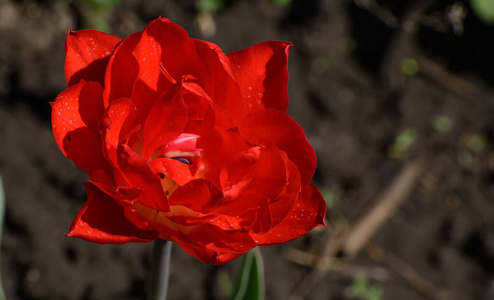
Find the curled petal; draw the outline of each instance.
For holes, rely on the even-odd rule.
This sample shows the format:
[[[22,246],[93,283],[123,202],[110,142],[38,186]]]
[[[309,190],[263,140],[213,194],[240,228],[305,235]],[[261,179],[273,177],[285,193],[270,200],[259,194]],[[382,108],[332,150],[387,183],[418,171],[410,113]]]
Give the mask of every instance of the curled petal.
[[[292,43],[274,41],[270,41],[257,44],[246,49],[233,52],[227,55],[231,62],[233,74],[240,86],[242,97],[245,104],[246,114],[264,108],[271,108],[286,112],[288,105],[288,94],[287,90],[288,78],[288,71],[287,67],[288,57],[288,49]]]
[[[70,30],[67,35],[65,45],[66,58],[65,61],[65,72],[68,86],[78,83],[81,80],[92,81],[96,81],[103,85],[106,66],[110,55],[113,51],[114,47],[122,40],[118,37],[109,35],[103,32],[95,30],[90,30],[74,31]]]
[[[230,114],[233,119],[239,119],[245,112],[245,105],[243,101],[241,101],[241,93],[239,84],[236,81],[231,69],[230,62],[228,58],[217,45],[209,42],[195,39],[192,39],[195,44],[197,53],[210,79],[201,81],[201,85],[215,103]]]
[[[282,221],[292,208],[295,201],[296,201],[301,189],[300,179],[300,175],[297,168],[294,163],[287,158],[286,154],[282,150],[281,155],[286,166],[286,185],[285,185],[277,198],[266,206],[259,210],[255,225],[252,229],[253,232],[262,233],[267,231]]]
[[[254,143],[263,145],[271,142],[275,143],[278,148],[285,151],[291,161],[293,161],[299,170],[301,177],[302,186],[305,186],[310,180],[314,174],[317,165],[317,161],[315,151],[309,143],[302,128],[297,122],[281,111],[272,109],[267,109],[250,113],[239,126],[240,133],[248,140]]]
[[[105,244],[107,243],[116,244],[120,244],[130,242],[147,242],[155,240],[158,236],[156,231],[148,231],[139,229],[127,220],[124,216],[124,208],[116,204],[111,197],[101,191],[90,183],[85,183],[84,185],[88,194],[88,200],[79,212],[73,222],[70,230],[67,236],[81,238],[93,242]]]
[[[193,211],[205,214],[212,212],[226,202],[220,190],[208,181],[203,179],[197,179],[189,182],[185,185],[175,191],[170,197],[169,202],[170,206],[179,205],[184,206]]]
[[[182,240],[178,240],[177,242],[183,250],[199,259],[202,262],[215,265],[220,265],[237,258],[244,254],[256,246],[252,239],[246,233],[227,233],[221,230],[217,230],[213,227],[206,223],[189,233],[188,239]]]
[[[258,154],[255,147],[252,151],[246,151],[241,153],[233,159],[222,171],[222,181],[223,189],[227,202],[223,205],[219,211],[224,214],[237,216],[247,211],[261,209],[266,205],[276,200],[287,184],[286,177],[286,166],[278,150],[274,147],[268,147],[260,150]]]
[[[108,107],[102,120],[100,126],[100,130],[102,134],[104,150],[108,159],[113,165],[114,167],[118,168],[117,151],[118,146],[122,141],[127,139],[129,135],[135,127],[135,113],[131,99],[126,98],[122,98],[112,102]]]
[[[252,147],[252,145],[240,135],[236,129],[230,129],[226,130],[220,129],[212,129],[197,140],[197,147],[203,150],[202,158],[204,163],[204,173],[203,178],[210,180],[214,184],[219,187],[221,186],[219,179],[220,173],[223,167],[235,156],[239,153],[244,151]]]
[[[142,204],[155,210],[164,211],[169,211],[169,207],[160,181],[158,176],[152,172],[146,160],[131,150],[128,145],[123,144],[117,149],[118,163],[123,176],[129,185],[141,189],[142,191],[137,201]]]
[[[138,32],[130,35],[124,39],[121,43],[116,46],[114,51],[109,60],[105,71],[103,100],[105,109],[113,100],[123,98],[131,98],[134,84],[139,72],[139,65],[132,53],[138,42],[143,32]]]
[[[326,204],[322,196],[317,188],[314,184],[309,183],[300,193],[291,210],[282,221],[267,232],[262,234],[251,233],[251,235],[258,245],[265,246],[283,243],[293,240],[307,233],[317,226],[325,226],[324,219],[326,211]]]

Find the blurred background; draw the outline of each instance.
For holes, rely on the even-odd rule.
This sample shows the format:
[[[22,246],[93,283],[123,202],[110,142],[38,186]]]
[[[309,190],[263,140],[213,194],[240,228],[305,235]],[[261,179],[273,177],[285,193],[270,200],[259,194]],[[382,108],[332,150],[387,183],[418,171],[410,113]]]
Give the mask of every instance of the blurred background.
[[[64,40],[68,29],[94,28],[122,37],[144,28],[145,24],[159,16],[167,17],[185,28],[191,36],[212,41],[227,53],[267,40],[286,40],[295,43],[290,50],[289,114],[301,124],[318,155],[318,167],[313,180],[321,190],[329,207],[327,228],[319,228],[292,243],[263,248],[266,277],[266,299],[494,299],[494,61],[494,0],[401,0],[145,0],[0,0],[0,171],[6,194],[6,214],[1,247],[1,272],[7,299],[144,299],[147,278],[151,267],[151,244],[99,245],[64,237],[75,214],[87,199],[82,184],[88,177],[61,154],[52,137],[49,104],[66,86],[64,75]],[[218,267],[204,265],[175,246],[173,250],[169,299],[225,299],[240,260]]]

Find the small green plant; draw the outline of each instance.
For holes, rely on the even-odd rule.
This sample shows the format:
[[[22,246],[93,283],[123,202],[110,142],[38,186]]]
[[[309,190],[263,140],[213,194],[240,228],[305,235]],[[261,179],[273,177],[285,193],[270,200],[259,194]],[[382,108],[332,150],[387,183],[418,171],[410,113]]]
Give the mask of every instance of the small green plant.
[[[90,28],[109,33],[111,30],[110,25],[108,19],[110,14],[113,9],[121,3],[121,0],[71,0],[71,1],[80,3],[81,5],[83,21],[83,26],[86,28]]]
[[[483,135],[478,133],[470,135],[467,139],[466,144],[469,150],[475,153],[475,154],[479,154],[481,152],[486,148],[487,144],[487,138]]]
[[[415,143],[418,138],[418,133],[415,129],[411,128],[406,128],[397,135],[392,145],[390,146],[388,154],[395,159],[401,159],[405,158],[408,153],[409,148]]]
[[[382,299],[383,289],[381,285],[377,284],[370,284],[366,278],[357,278],[353,281],[352,285],[347,288],[346,291],[347,296],[353,299],[366,300],[378,300]]]
[[[195,7],[197,11],[204,13],[209,13],[216,12],[220,10],[224,7],[225,3],[224,0],[196,0],[195,3]]]
[[[432,126],[435,130],[437,132],[443,134],[450,132],[453,128],[454,124],[453,125],[453,121],[450,117],[443,115],[438,115],[433,118],[432,122]]]
[[[271,0],[271,1],[275,6],[283,8],[284,7],[285,7],[289,6],[292,2],[292,0]]]
[[[419,65],[415,58],[408,57],[408,58],[403,59],[401,63],[401,70],[405,75],[412,76],[417,74],[419,70]]]

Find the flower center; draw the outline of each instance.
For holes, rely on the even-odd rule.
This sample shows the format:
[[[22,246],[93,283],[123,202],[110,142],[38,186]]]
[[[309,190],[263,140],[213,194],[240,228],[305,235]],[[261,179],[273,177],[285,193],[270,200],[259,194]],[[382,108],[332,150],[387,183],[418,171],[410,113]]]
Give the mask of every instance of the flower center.
[[[157,149],[152,157],[151,168],[160,179],[165,195],[168,197],[179,187],[194,179],[199,178],[204,168],[204,166],[201,155],[201,150],[196,147],[197,140],[199,136],[191,134],[182,134],[171,142]]]

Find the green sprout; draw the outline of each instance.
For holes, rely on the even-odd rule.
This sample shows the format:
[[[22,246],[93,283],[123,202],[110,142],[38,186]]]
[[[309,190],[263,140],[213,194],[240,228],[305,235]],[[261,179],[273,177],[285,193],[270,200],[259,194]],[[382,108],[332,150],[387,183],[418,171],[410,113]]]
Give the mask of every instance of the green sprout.
[[[381,285],[377,284],[370,284],[366,278],[355,278],[351,286],[347,288],[346,292],[347,296],[354,299],[367,300],[378,300],[382,299],[383,289]]]
[[[334,188],[324,187],[320,189],[320,191],[326,203],[327,208],[330,209],[334,208],[337,204],[338,200],[338,196],[337,193]]]
[[[220,10],[224,7],[225,3],[224,0],[196,0],[195,3],[195,7],[197,11],[205,13],[209,13],[216,12]]]
[[[401,70],[405,75],[412,76],[417,74],[419,70],[419,65],[417,61],[413,58],[409,57],[404,59],[403,59],[401,63]]]
[[[487,140],[485,136],[481,134],[472,134],[468,139],[466,144],[468,149],[473,152],[477,154],[481,152],[486,148],[487,144]]]
[[[408,153],[409,148],[415,143],[418,138],[418,133],[415,129],[411,128],[406,128],[398,134],[393,143],[389,149],[389,154],[392,158],[399,159],[403,159]]]
[[[433,118],[432,122],[432,126],[436,132],[443,134],[450,132],[453,128],[453,121],[450,117],[443,115],[438,115]]]
[[[84,27],[94,29],[108,33],[112,30],[108,21],[109,16],[112,10],[121,3],[121,0],[71,0],[82,4],[82,14],[83,19]]]
[[[288,6],[291,4],[292,0],[271,0],[271,1],[275,6],[283,8],[283,7],[287,7]]]

